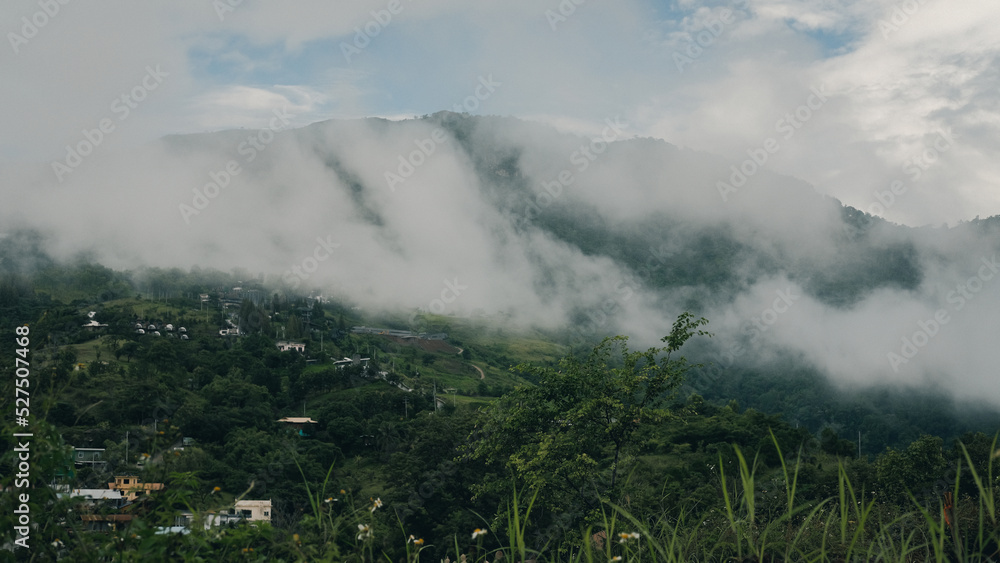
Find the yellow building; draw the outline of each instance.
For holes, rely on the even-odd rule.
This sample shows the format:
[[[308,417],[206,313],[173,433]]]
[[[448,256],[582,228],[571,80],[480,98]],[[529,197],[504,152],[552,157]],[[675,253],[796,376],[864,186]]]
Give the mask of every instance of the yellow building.
[[[143,483],[135,476],[115,476],[115,483],[109,483],[107,487],[111,490],[116,490],[120,491],[123,497],[130,501],[134,501],[138,498],[149,494],[153,491],[158,491],[164,488],[164,483]]]

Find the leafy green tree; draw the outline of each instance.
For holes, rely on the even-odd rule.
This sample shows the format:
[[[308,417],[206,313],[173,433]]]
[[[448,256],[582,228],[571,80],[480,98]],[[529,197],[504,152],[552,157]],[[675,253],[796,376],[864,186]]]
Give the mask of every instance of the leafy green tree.
[[[567,507],[564,501],[596,506],[595,493],[618,502],[621,485],[619,477],[625,456],[631,454],[636,444],[636,432],[641,426],[664,419],[668,414],[663,404],[674,396],[690,366],[684,358],[675,358],[674,354],[694,335],[709,335],[698,328],[708,321],[683,312],[674,323],[671,333],[662,339],[668,345],[630,352],[624,335],[605,339],[582,361],[572,357],[563,359],[557,368],[522,365],[513,369],[538,382],[536,387],[521,387],[494,403],[484,411],[481,437],[470,446],[470,458],[486,461],[538,491],[545,505]],[[486,479],[475,488],[478,494],[504,494],[495,487],[510,487],[505,479]]]
[[[384,420],[379,423],[375,434],[376,443],[382,451],[384,457],[387,459],[390,453],[398,447],[401,437],[398,429],[394,423],[388,420]]]
[[[287,332],[287,337],[293,339],[302,337],[303,331],[303,324],[300,318],[294,314],[289,317],[286,328]]]
[[[891,448],[875,462],[876,474],[882,493],[892,499],[902,501],[906,499],[907,492],[916,493],[932,485],[936,478],[946,472],[947,461],[944,455],[942,438],[928,435],[923,435],[908,446],[906,450],[902,451]]]
[[[840,439],[838,433],[832,428],[828,427],[823,429],[820,439],[820,445],[822,450],[829,454],[842,457],[848,457],[854,455],[856,445],[848,440]]]
[[[115,354],[116,359],[120,359],[123,354],[128,362],[130,362],[132,357],[136,355],[141,348],[137,342],[131,340],[124,343],[123,345],[116,349]]]
[[[260,333],[267,334],[270,332],[270,320],[265,308],[258,306],[248,299],[244,299],[241,303],[239,313],[239,327],[243,333],[252,334],[256,334]]]
[[[22,299],[26,299],[33,296],[33,289],[31,286],[30,281],[16,274],[6,274],[0,281],[0,308],[9,307],[15,307]]]
[[[165,371],[175,366],[178,360],[176,352],[173,345],[166,340],[162,339],[153,342],[146,350],[144,359],[158,369]]]

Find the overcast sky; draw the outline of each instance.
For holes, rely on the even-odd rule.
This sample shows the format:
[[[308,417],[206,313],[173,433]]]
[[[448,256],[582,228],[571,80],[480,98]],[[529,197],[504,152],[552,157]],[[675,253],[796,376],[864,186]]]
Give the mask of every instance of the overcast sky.
[[[0,5],[5,44],[0,50],[0,113],[6,132],[0,139],[0,171],[29,167],[33,190],[57,184],[76,173],[52,164],[72,162],[66,150],[88,139],[83,130],[109,129],[83,167],[118,149],[169,134],[266,127],[276,109],[292,114],[294,126],[327,119],[365,116],[410,117],[458,107],[475,114],[502,114],[547,122],[567,131],[592,133],[616,116],[630,124],[629,132],[741,160],[771,137],[781,143],[764,166],[806,180],[822,192],[898,223],[913,225],[949,223],[1000,213],[1000,140],[999,3],[974,0],[767,0],[724,2],[641,0],[408,0],[267,2],[251,0],[145,2],[61,0],[7,0]],[[0,195],[11,202],[11,191],[26,188],[7,181]]]
[[[837,207],[820,205],[807,186],[872,214],[909,226],[950,224],[1000,214],[1000,63],[1000,3],[968,0],[773,0],[718,2],[639,0],[441,0],[85,2],[81,0],[5,0],[0,7],[5,44],[0,49],[0,232],[31,226],[49,234],[47,251],[60,258],[87,250],[109,267],[239,267],[348,297],[366,306],[402,310],[505,313],[538,325],[565,326],[583,310],[600,331],[618,331],[654,343],[699,288],[664,294],[628,277],[614,256],[592,255],[541,229],[518,229],[509,209],[541,201],[543,188],[564,172],[574,177],[551,203],[554,210],[597,209],[607,225],[628,226],[681,217],[693,229],[725,227],[738,238],[799,262],[828,263],[842,225]],[[965,397],[984,397],[1000,404],[993,349],[1000,309],[996,242],[961,231],[926,229],[905,234],[918,242],[920,287],[876,290],[846,309],[821,303],[781,272],[745,272],[746,292],[711,295],[705,313],[722,349],[746,362],[782,350],[796,353],[844,384],[934,381]],[[494,120],[473,134],[476,151],[514,152],[532,196],[503,190],[498,167],[484,175],[460,144],[446,137],[404,185],[386,181],[416,139],[434,138],[431,121],[343,121],[287,133],[318,121],[376,116],[402,120],[444,110],[519,117],[569,132],[619,141],[638,136],[662,139],[685,150],[644,142],[621,143],[585,171],[573,158],[580,139],[514,120]],[[670,254],[685,244],[681,235],[667,241],[649,239],[653,277],[677,266]],[[715,192],[716,181],[731,179],[728,162],[744,170],[764,170],[734,191]],[[199,194],[231,164],[238,167],[211,203]],[[163,141],[164,135],[246,130]],[[747,328],[768,323],[749,344]],[[608,302],[615,304],[616,319],[604,318]],[[275,130],[283,139],[267,148]],[[266,145],[251,149],[247,137]],[[309,276],[292,273],[312,265]]]

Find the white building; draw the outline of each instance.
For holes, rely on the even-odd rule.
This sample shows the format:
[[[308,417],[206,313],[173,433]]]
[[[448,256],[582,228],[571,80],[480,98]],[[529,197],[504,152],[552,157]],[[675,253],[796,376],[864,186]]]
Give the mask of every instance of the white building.
[[[288,341],[278,341],[277,344],[278,349],[283,352],[288,351],[296,351],[301,353],[305,353],[305,344],[300,342]]]
[[[250,522],[271,522],[272,501],[268,500],[238,500],[235,504],[235,513]]]
[[[241,521],[254,522],[271,522],[272,500],[237,500],[234,507],[225,512],[202,514],[202,524],[205,529],[230,524],[236,524]],[[185,510],[175,517],[175,528],[189,529],[194,520],[194,514]]]

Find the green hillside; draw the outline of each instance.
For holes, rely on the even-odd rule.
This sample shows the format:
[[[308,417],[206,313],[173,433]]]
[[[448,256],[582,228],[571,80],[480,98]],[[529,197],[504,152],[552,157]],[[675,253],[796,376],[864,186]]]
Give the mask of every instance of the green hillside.
[[[377,557],[434,560],[463,553],[492,562],[498,552],[538,552],[549,562],[620,556],[646,560],[721,560],[730,557],[838,559],[862,553],[894,553],[903,561],[935,552],[985,554],[996,546],[993,500],[1000,484],[992,470],[996,412],[986,410],[962,417],[948,405],[886,390],[831,402],[819,384],[781,368],[751,387],[752,376],[720,381],[709,399],[684,387],[712,375],[680,358],[706,339],[694,331],[646,354],[629,355],[625,340],[611,341],[608,355],[571,355],[564,335],[512,329],[499,319],[417,316],[410,319],[370,316],[348,304],[284,293],[240,272],[182,272],[175,284],[167,272],[151,271],[136,277],[81,263],[4,278],[0,284],[0,332],[27,332],[23,355],[30,368],[33,511],[41,553],[74,561],[133,560],[171,553],[191,562],[210,553],[213,560],[361,561]],[[272,524],[158,535],[151,527],[170,525],[181,510],[224,512],[239,498],[272,500]],[[119,474],[166,486],[148,498],[119,509],[57,497],[50,484],[104,489]],[[96,514],[129,516],[129,524],[112,531],[90,531]],[[850,421],[879,410],[879,420],[862,418],[869,442],[859,458]],[[101,465],[73,465],[72,448],[103,448]],[[4,393],[15,396],[15,362],[3,363]],[[598,534],[639,533],[635,542],[589,542]],[[13,529],[14,498],[4,496],[5,530]],[[826,399],[827,416],[809,418],[808,409]],[[279,351],[278,342],[304,343],[305,352]],[[941,513],[944,491],[952,490],[956,504]],[[311,421],[294,427],[278,419],[305,416]],[[776,407],[782,414],[746,407],[755,402]],[[355,326],[387,327],[369,335],[356,332]],[[811,426],[829,419],[845,421],[841,427]],[[13,464],[16,452],[7,444],[3,463]],[[15,433],[12,404],[4,428]],[[393,337],[387,330],[413,330],[409,337]],[[487,536],[469,539],[476,528],[490,530]],[[797,401],[804,407],[796,412],[782,408]],[[13,487],[15,475],[7,474],[0,482]]]

